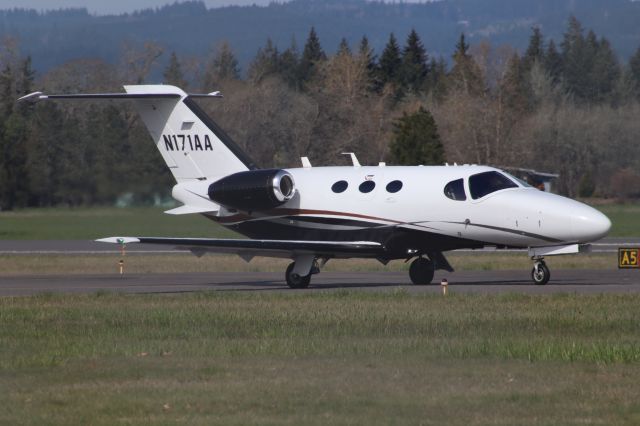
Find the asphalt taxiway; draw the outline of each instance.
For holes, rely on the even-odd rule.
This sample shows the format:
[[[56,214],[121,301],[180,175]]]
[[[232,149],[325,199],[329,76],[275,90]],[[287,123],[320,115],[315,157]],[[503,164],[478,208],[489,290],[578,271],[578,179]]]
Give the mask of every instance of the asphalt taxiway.
[[[209,273],[139,274],[67,275],[33,275],[3,276],[0,270],[0,296],[28,295],[46,292],[87,293],[101,291],[132,293],[173,293],[199,291],[329,291],[337,289],[350,289],[366,291],[394,290],[401,287],[412,293],[441,292],[440,284],[441,278],[448,278],[450,292],[496,293],[513,292],[536,294],[562,292],[591,293],[640,293],[640,270],[622,270],[612,269],[586,270],[572,269],[568,270],[552,270],[551,282],[545,286],[533,286],[529,270],[503,271],[463,271],[452,273],[437,271],[433,285],[423,286],[410,285],[408,274],[399,272],[325,272],[313,277],[311,287],[306,290],[289,290],[284,281],[284,273],[244,272]],[[83,240],[12,241],[4,240],[0,242],[0,255],[62,254],[67,255],[119,253],[119,246]],[[640,246],[640,239],[618,238],[607,238],[592,245],[594,252],[609,253],[616,252],[618,247]],[[142,254],[185,252],[166,246],[128,244],[127,251]]]
[[[449,293],[483,293],[487,294],[508,293],[542,294],[551,293],[640,293],[640,270],[625,270],[607,269],[603,270],[552,270],[552,281],[544,286],[537,286],[532,283],[527,271],[464,271],[452,273],[437,272],[433,285],[415,286],[410,284],[407,274],[398,272],[379,273],[357,272],[325,272],[313,277],[311,286],[304,290],[291,290],[285,284],[283,274],[258,272],[150,274],[54,275],[30,275],[7,277],[0,277],[0,296],[19,296],[50,292],[73,293],[89,293],[103,291],[118,293],[176,293],[200,291],[214,291],[237,292],[247,291],[290,292],[305,292],[334,291],[340,289],[364,291],[392,291],[396,289],[404,289],[411,293],[432,293],[441,292],[440,280],[445,277],[449,280]]]

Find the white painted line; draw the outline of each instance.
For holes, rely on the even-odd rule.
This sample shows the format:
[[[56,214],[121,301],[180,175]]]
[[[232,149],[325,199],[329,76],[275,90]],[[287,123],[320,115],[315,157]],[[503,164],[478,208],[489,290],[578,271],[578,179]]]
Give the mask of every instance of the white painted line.
[[[590,245],[595,246],[636,246],[640,245],[640,242],[622,242],[620,243],[593,243]]]

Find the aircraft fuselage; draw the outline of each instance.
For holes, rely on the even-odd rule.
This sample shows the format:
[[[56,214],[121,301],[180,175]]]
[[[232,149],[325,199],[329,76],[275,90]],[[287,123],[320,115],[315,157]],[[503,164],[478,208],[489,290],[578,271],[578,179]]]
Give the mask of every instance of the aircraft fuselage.
[[[528,248],[583,243],[599,239],[609,230],[610,222],[602,213],[580,202],[530,187],[497,169],[481,166],[434,166],[402,167],[386,166],[364,167],[323,167],[286,169],[295,179],[296,195],[285,204],[267,211],[243,212],[223,208],[215,219],[226,226],[251,238],[274,239],[348,241],[376,241],[384,244],[391,258],[405,258],[408,249],[426,252],[490,246]],[[513,186],[482,195],[484,191],[473,190],[471,176],[496,173],[513,182]],[[458,197],[444,194],[446,185],[460,180]]]

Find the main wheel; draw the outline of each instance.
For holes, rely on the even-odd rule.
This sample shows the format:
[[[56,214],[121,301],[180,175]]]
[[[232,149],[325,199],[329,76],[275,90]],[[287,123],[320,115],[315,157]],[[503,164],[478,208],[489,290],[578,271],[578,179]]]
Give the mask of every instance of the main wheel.
[[[541,261],[537,263],[537,269],[535,265],[532,271],[532,279],[536,285],[543,285],[547,284],[550,278],[550,271],[544,262]]]
[[[421,257],[417,257],[412,263],[410,267],[409,274],[412,282],[416,285],[423,285],[430,284],[434,276],[435,267],[433,262],[431,260]]]
[[[295,266],[295,262],[288,265],[285,275],[286,281],[288,286],[293,289],[307,288],[309,285],[311,277],[311,274],[306,276],[302,276],[293,272]]]

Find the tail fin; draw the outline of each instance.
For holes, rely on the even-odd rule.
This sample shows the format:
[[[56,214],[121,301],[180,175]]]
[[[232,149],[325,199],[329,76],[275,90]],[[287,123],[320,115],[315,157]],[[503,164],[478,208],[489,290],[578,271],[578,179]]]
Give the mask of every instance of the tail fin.
[[[222,177],[233,173],[257,168],[253,161],[244,153],[218,125],[212,121],[193,99],[197,97],[221,97],[218,93],[203,95],[189,95],[179,88],[166,85],[134,85],[125,87],[126,93],[110,94],[46,95],[39,92],[24,96],[21,100],[37,101],[47,99],[132,99],[141,117],[166,163],[177,182]]]

